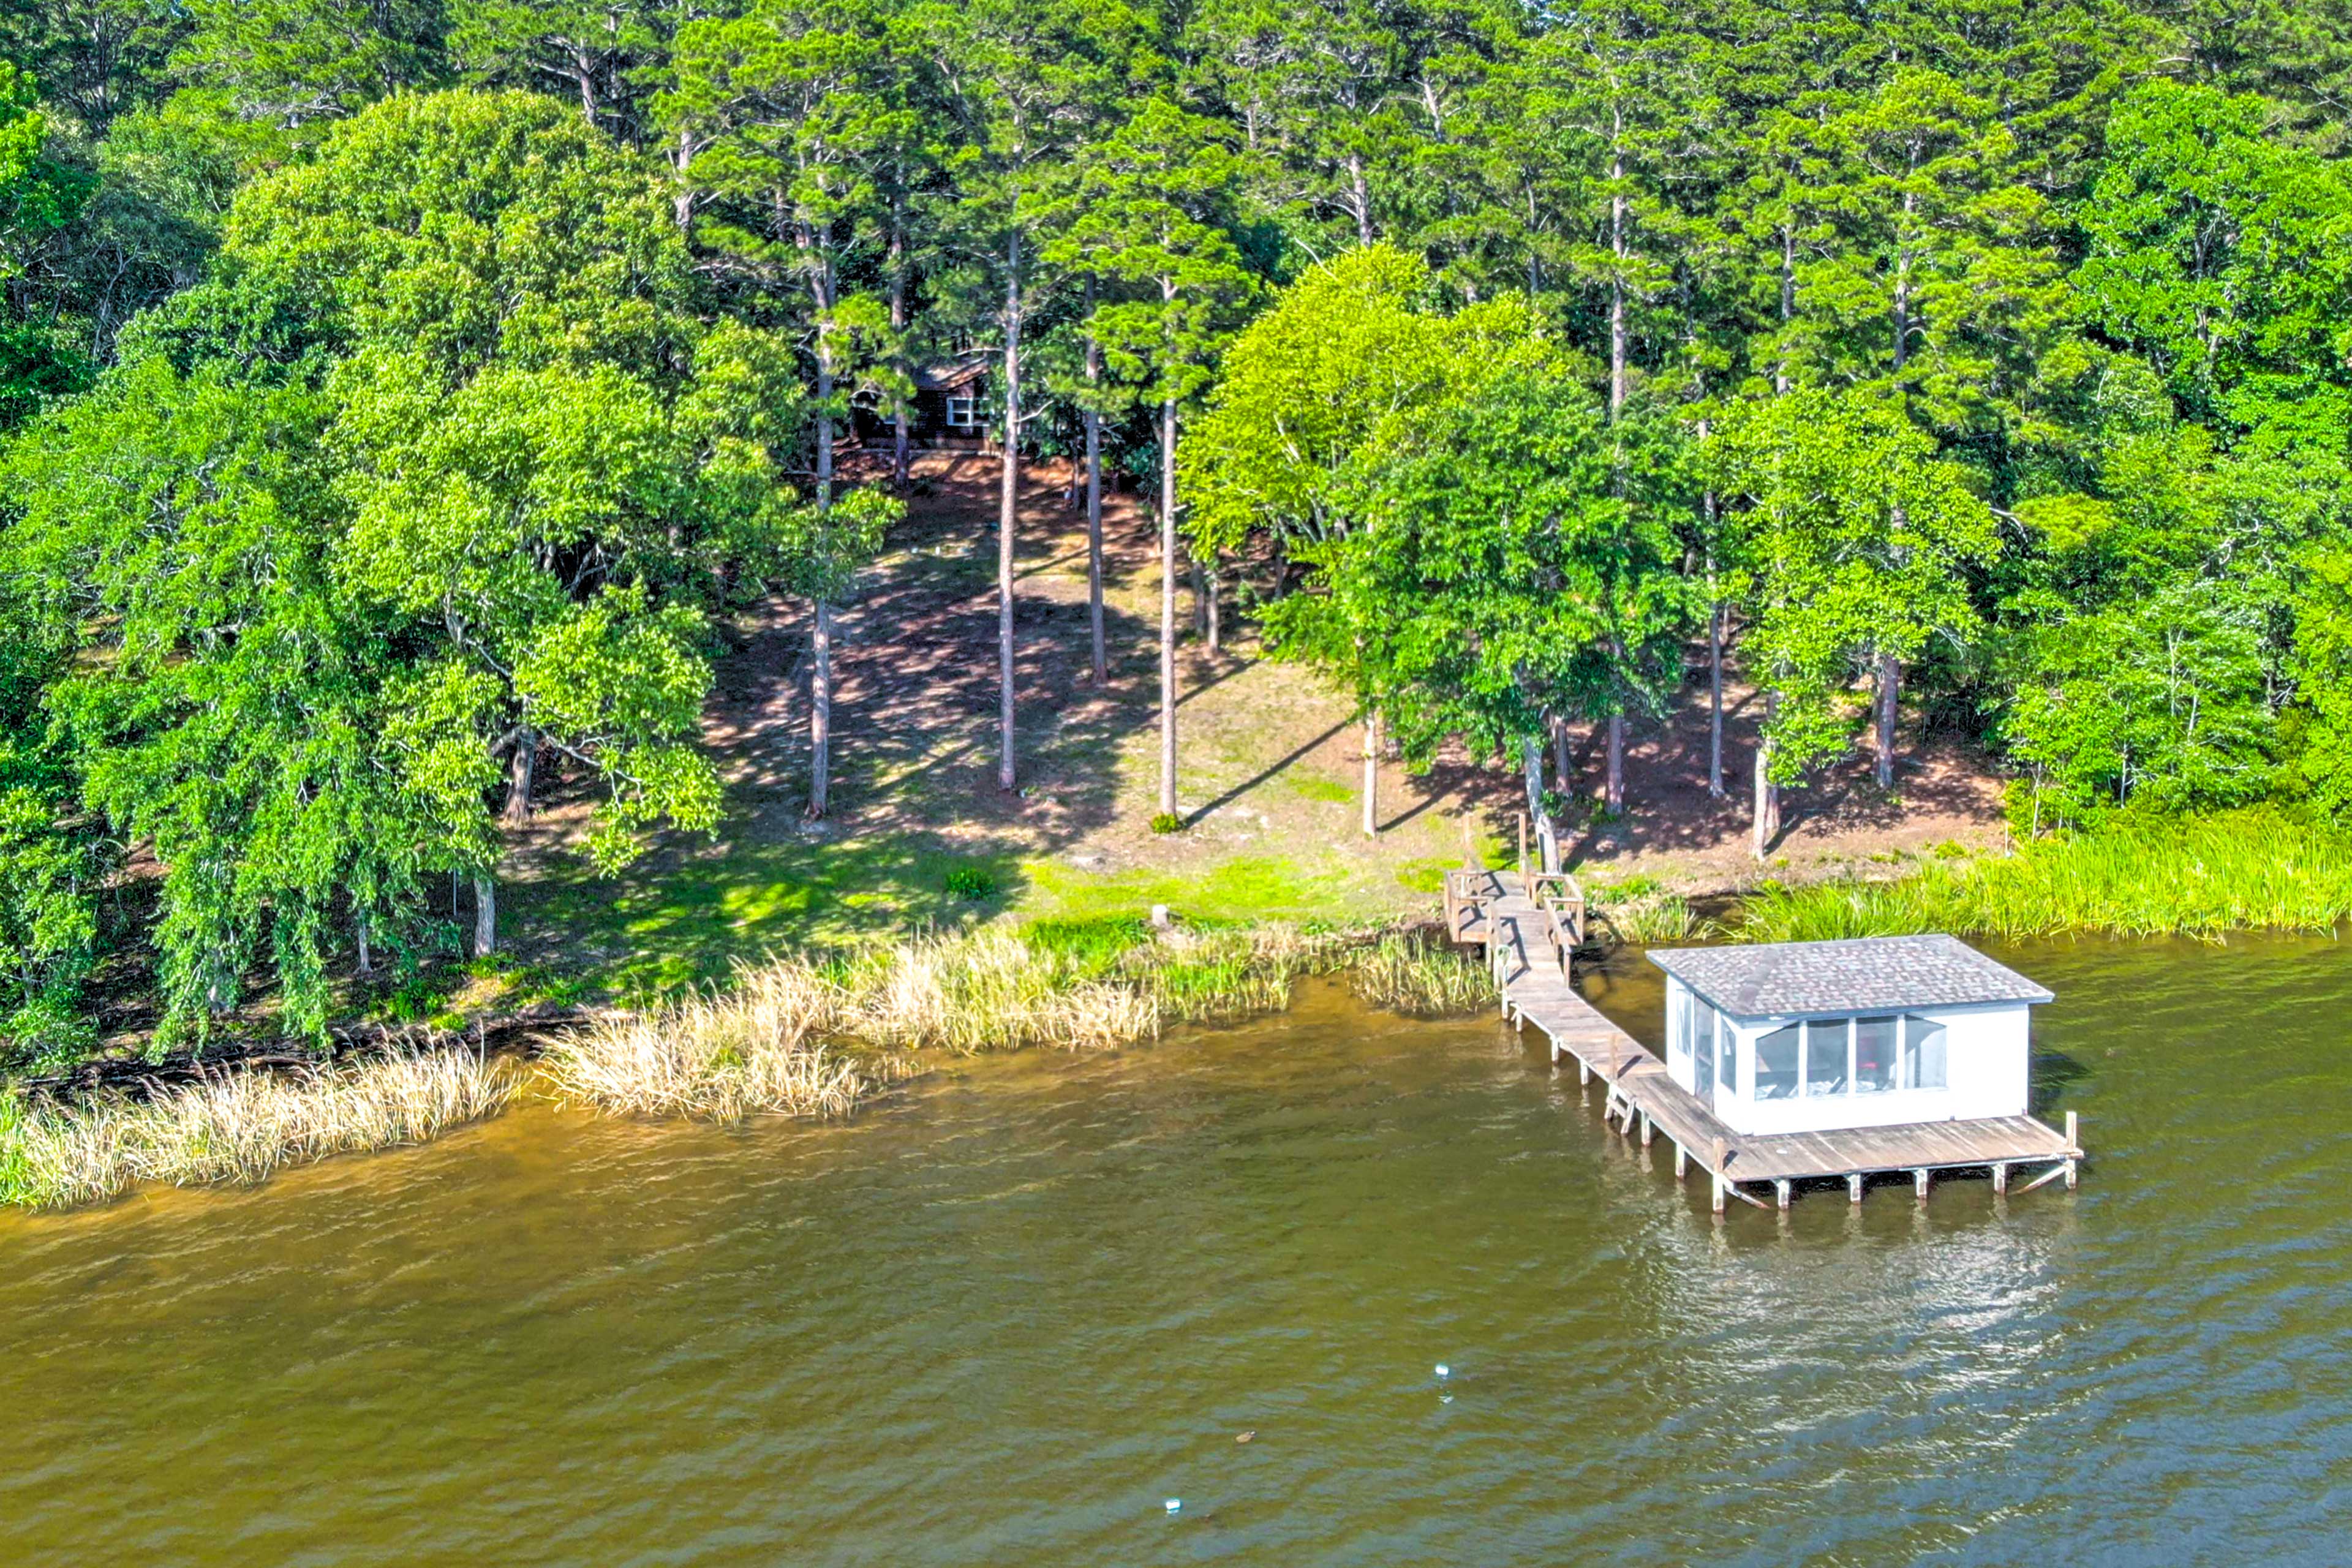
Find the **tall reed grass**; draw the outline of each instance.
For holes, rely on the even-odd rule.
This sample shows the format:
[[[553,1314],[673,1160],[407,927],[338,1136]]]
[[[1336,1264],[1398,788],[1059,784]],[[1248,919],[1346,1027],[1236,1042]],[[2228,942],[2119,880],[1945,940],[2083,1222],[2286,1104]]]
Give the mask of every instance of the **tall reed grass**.
[[[1486,963],[1458,952],[1402,935],[1386,935],[1351,957],[1350,980],[1356,994],[1373,1005],[1406,1015],[1430,1016],[1478,1012],[1495,1004],[1495,983]]]
[[[2232,931],[2326,931],[2352,917],[2352,837],[2331,826],[2301,823],[2275,811],[2255,810],[2174,822],[2115,826],[2074,838],[2032,844],[2008,857],[1927,864],[1907,879],[1881,882],[1840,881],[1799,888],[1767,888],[1748,898],[1732,922],[1732,935],[1743,941],[1799,941],[1940,931],[2016,939],[2073,931],[2143,936],[2182,933],[2214,940]]]
[[[542,1060],[562,1093],[612,1110],[730,1120],[760,1112],[837,1115],[910,1068],[902,1052],[929,1048],[968,1053],[1043,1045],[1069,1049],[1101,1048],[1154,1036],[1171,1024],[1283,1009],[1299,975],[1334,965],[1349,949],[1348,939],[1282,926],[1152,931],[1138,920],[1042,921],[1021,931],[992,927],[825,955],[787,955],[740,969],[729,988],[667,1008],[575,1031],[551,1045]]]
[[[142,1183],[198,1184],[257,1181],[278,1169],[341,1153],[422,1142],[460,1124],[489,1116],[511,1099],[520,1076],[511,1063],[464,1051],[402,1050],[358,1065],[289,1072],[231,1068],[191,1085],[161,1089],[142,1100],[110,1092],[65,1105],[33,1103],[14,1093],[0,1095],[0,1201],[47,1209],[106,1201]]]

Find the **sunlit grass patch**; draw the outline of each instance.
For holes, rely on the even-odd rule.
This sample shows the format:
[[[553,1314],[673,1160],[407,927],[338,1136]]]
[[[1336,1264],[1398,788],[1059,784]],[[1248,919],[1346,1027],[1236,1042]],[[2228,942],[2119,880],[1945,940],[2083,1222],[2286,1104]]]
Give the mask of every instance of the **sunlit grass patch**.
[[[1396,881],[1408,890],[1423,894],[1437,894],[1443,892],[1446,873],[1457,867],[1457,860],[1443,857],[1435,857],[1410,861],[1398,868],[1395,873]]]
[[[2032,844],[2010,857],[1928,862],[1912,876],[1887,881],[1842,880],[1798,888],[1768,885],[1747,899],[1733,924],[1733,934],[1748,941],[1799,941],[1940,931],[2013,939],[2073,931],[2128,935],[2188,934],[2213,939],[2234,930],[2330,931],[2352,915],[2352,837],[2330,826],[2296,821],[2278,812],[2256,810],[2189,820],[2123,825],[2073,838]]]

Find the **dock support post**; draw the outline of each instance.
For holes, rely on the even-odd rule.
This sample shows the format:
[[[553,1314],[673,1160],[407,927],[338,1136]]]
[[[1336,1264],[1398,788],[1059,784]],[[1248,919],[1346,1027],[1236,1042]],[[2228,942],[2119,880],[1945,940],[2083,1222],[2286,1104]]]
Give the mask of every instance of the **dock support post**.
[[[1919,1168],[1914,1170],[1915,1192],[1917,1199],[1923,1202],[1927,1198],[1930,1173],[1927,1168]]]
[[[1686,1150],[1678,1142],[1675,1146],[1674,1174],[1678,1183],[1686,1177],[1688,1159]]]
[[[2078,1113],[2071,1110],[2065,1113],[2065,1131],[2066,1141],[2070,1151],[2080,1151]],[[2076,1189],[2078,1183],[2078,1165],[2076,1158],[2069,1157],[2064,1163],[2064,1184],[2069,1190]]]
[[[2008,1191],[2009,1165],[2004,1162],[1995,1162],[1990,1166],[1993,1190],[1996,1194],[2003,1194]]]
[[[1718,1172],[1712,1175],[1711,1204],[1713,1213],[1719,1215],[1726,1212],[1727,1194],[1727,1185],[1723,1177]]]
[[[1862,1203],[1864,1193],[1864,1176],[1862,1173],[1850,1173],[1846,1178],[1848,1186],[1850,1204],[1858,1205]]]
[[[1776,1179],[1774,1183],[1776,1200],[1778,1207],[1784,1211],[1790,1207],[1791,1200],[1791,1182],[1787,1179]]]
[[[1578,1058],[1580,1087],[1590,1085],[1591,1070],[1589,1063],[1581,1056]]]
[[[2078,1184],[2078,1166],[2076,1161],[2070,1159],[2064,1163],[2064,1184],[2068,1190],[2075,1190]]]
[[[1640,1142],[1642,1147],[1647,1149],[1652,1145],[1654,1135],[1654,1123],[1651,1116],[1646,1110],[1642,1113],[1642,1127]]]

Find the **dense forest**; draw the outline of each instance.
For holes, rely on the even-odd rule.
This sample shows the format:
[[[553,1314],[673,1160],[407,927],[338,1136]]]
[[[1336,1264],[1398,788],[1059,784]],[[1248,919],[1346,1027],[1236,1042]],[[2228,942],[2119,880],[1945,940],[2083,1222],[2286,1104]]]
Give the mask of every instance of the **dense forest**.
[[[1625,731],[1731,658],[1768,706],[1754,770],[1711,783],[1752,798],[1760,852],[1780,788],[1863,742],[1892,785],[1903,712],[1975,736],[2009,773],[2020,835],[2275,799],[2317,815],[2352,810],[2352,163],[2345,161],[2352,10],[2336,0],[1622,0],[1570,7],[1419,0],[24,0],[0,32],[0,1029],[16,1063],[69,1058],[90,1040],[80,994],[108,940],[100,891],[148,860],[163,1044],[191,1039],[260,983],[293,1034],[321,1034],[334,973],[393,972],[452,945],[462,882],[477,952],[495,947],[500,846],[551,765],[599,792],[598,864],[624,865],[656,829],[709,829],[722,802],[697,724],[723,617],[775,594],[812,606],[812,813],[826,810],[828,621],[898,513],[918,397],[940,366],[985,366],[967,416],[1003,455],[1000,784],[1017,786],[1012,519],[1024,461],[1076,461],[1097,519],[1106,481],[1150,494],[1164,533],[1161,810],[1175,826],[1177,580],[1346,689],[1370,727],[1418,761],[1451,744],[1521,770],[1542,816],[1549,752],[1571,723],[1606,731],[1612,808]]]

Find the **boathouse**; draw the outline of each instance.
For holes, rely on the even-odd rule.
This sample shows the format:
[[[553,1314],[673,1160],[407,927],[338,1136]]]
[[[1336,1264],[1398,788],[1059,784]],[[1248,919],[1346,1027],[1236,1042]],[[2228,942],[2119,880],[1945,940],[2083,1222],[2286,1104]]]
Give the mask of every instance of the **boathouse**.
[[[2022,1116],[2028,1111],[2031,1008],[2053,1000],[2051,992],[1947,934],[1656,951],[1649,958],[1666,973],[1666,1064],[1670,1077],[1735,1131],[1757,1134],[1799,1133]]]
[[[2024,1190],[2062,1179],[2073,1188],[2083,1155],[2076,1113],[2067,1110],[2063,1133],[2028,1113],[2031,1008],[2053,999],[2046,990],[1947,935],[1671,951],[1651,955],[1669,977],[1664,1055],[1653,1054],[1578,993],[1573,966],[1589,942],[1587,904],[1572,876],[1516,872],[1471,867],[1446,873],[1444,927],[1452,940],[1485,949],[1507,1020],[1548,1036],[1554,1064],[1575,1061],[1580,1085],[1605,1084],[1604,1121],[1646,1152],[1660,1133],[1670,1142],[1678,1180],[1695,1165],[1710,1176],[1715,1213],[1730,1199],[1765,1206],[1753,1189],[1769,1188],[1782,1209],[1801,1184],[1840,1182],[1857,1204],[1874,1178],[1906,1173],[1923,1201],[1936,1173],[1980,1168],[2004,1194],[2013,1169],[2041,1167]]]

